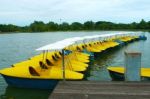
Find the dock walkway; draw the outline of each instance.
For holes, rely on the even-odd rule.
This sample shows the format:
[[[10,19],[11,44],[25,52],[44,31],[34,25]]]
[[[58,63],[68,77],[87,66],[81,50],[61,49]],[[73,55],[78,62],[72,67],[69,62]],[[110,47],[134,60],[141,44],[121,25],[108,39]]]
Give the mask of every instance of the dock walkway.
[[[112,82],[114,81],[110,82],[94,81],[66,81],[65,83],[61,81],[60,81],[52,93],[49,97],[49,99],[150,99],[150,83],[148,82]]]

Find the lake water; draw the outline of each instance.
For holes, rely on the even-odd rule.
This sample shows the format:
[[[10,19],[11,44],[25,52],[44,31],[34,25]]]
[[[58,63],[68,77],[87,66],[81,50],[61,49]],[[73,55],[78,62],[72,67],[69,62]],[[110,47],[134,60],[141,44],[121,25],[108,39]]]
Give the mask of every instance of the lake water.
[[[37,33],[20,33],[4,34],[0,34],[0,69],[7,67],[17,62],[25,60],[32,56],[33,56],[39,53],[41,53],[37,51],[35,51],[35,49],[47,44],[60,40],[71,37],[83,36],[99,34],[110,33],[119,33],[124,31],[105,31],[85,32],[81,31],[83,32],[57,32]],[[150,34],[146,32],[146,36],[149,38],[145,41],[137,41],[129,44],[120,48],[115,48],[117,49],[110,50],[106,53],[103,53],[99,55],[99,56],[94,62],[89,73],[89,77],[86,78],[89,80],[102,80],[111,81],[111,79],[106,69],[107,66],[122,66],[124,63],[124,51],[131,50],[137,51],[141,51],[142,53],[142,66],[145,67],[150,67],[149,63],[150,55],[150,42],[149,37],[150,39]],[[25,89],[8,87],[1,75],[0,78],[0,99],[47,99],[51,91],[45,90]]]

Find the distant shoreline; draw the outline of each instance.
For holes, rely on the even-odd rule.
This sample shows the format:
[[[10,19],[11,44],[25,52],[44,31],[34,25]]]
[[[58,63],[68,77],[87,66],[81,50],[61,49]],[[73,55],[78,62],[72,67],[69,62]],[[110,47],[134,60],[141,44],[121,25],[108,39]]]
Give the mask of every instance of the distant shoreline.
[[[24,32],[20,31],[14,32],[0,32],[0,34],[7,34],[20,33],[47,33],[54,32],[52,33],[59,32],[96,32],[101,31],[99,32],[106,31],[114,31],[118,32],[122,31],[129,32],[149,32],[150,34],[150,30],[142,30],[138,29],[140,30],[76,30],[72,31],[74,30],[70,31],[72,30],[68,31],[48,31],[34,32]]]
[[[74,31],[78,32],[76,31],[145,31],[149,32],[150,30],[150,21],[146,22],[143,18],[139,23],[134,22],[126,24],[124,23],[116,23],[104,21],[99,21],[95,22],[91,21],[87,21],[83,23],[77,22],[70,23],[70,24],[66,22],[63,22],[59,24],[51,21],[47,23],[45,23],[41,21],[35,21],[29,25],[27,26],[18,26],[11,24],[0,24],[0,33],[16,33],[21,32],[25,33],[30,32],[30,33],[41,32],[61,32]]]

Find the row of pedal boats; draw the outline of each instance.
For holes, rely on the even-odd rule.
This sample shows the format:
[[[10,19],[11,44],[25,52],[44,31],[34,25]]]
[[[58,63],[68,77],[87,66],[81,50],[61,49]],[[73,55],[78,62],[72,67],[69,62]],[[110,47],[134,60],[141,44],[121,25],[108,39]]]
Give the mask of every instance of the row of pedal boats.
[[[0,74],[2,75],[9,86],[19,87],[24,88],[30,88],[49,89],[54,89],[54,88],[60,80],[64,79],[63,77],[62,68],[62,64],[63,62],[65,66],[65,80],[82,80],[84,77],[84,73],[87,69],[89,65],[88,63],[90,62],[90,54],[84,52],[85,49],[88,52],[101,52],[114,47],[119,46],[119,44],[120,43],[116,42],[116,38],[118,41],[118,39],[123,42],[129,42],[139,38],[137,37],[139,36],[123,36],[125,37],[114,38],[108,39],[104,41],[94,41],[86,43],[75,44],[71,46],[66,46],[64,49],[66,53],[63,56],[61,51],[45,51],[42,53],[38,55],[32,57],[24,61],[14,64],[10,67],[0,70]],[[65,59],[62,59],[62,55],[63,57]]]

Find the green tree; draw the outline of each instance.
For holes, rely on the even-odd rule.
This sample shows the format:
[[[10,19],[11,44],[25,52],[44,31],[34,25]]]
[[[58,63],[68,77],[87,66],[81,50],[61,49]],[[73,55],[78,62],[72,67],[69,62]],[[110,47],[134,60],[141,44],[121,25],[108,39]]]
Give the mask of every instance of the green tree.
[[[148,29],[150,29],[150,21],[147,22],[148,26]]]
[[[150,21],[146,22],[143,18],[139,23],[134,22],[129,24],[119,23],[115,23],[103,21],[94,22],[92,21],[87,21],[83,24],[78,22],[74,22],[71,24],[66,23],[68,22],[63,22],[62,24],[58,24],[53,22],[50,22],[46,24],[44,22],[40,21],[35,21],[28,26],[18,26],[11,24],[0,24],[0,32],[37,32],[54,31],[60,31],[77,30],[142,30],[140,29],[145,30],[150,30]]]
[[[47,31],[57,31],[58,29],[58,24],[53,22],[50,22],[46,24]]]
[[[83,26],[84,28],[84,30],[94,30],[94,26],[95,28],[94,24],[95,26],[94,22],[90,21],[86,21],[88,22],[85,22]]]
[[[65,31],[70,30],[70,26],[67,22],[63,22],[63,23],[59,25],[59,29]]]
[[[137,29],[137,23],[136,22],[132,22],[134,23],[129,24],[129,28],[132,29]]]
[[[98,30],[108,30],[113,29],[113,26],[114,24],[110,22],[103,21],[99,21],[95,23],[95,29]]]
[[[148,28],[148,26],[145,20],[143,18],[138,25],[137,28],[140,29],[144,29]]]
[[[30,27],[32,32],[41,32],[46,31],[46,24],[45,26],[44,22],[40,21],[33,21],[35,22],[31,24]]]
[[[82,30],[83,29],[83,25],[81,23],[77,22],[73,22],[70,26],[70,29],[73,30]]]
[[[19,31],[19,27],[11,24],[6,25],[2,25],[1,23],[0,27],[0,31],[3,32],[18,32]]]

